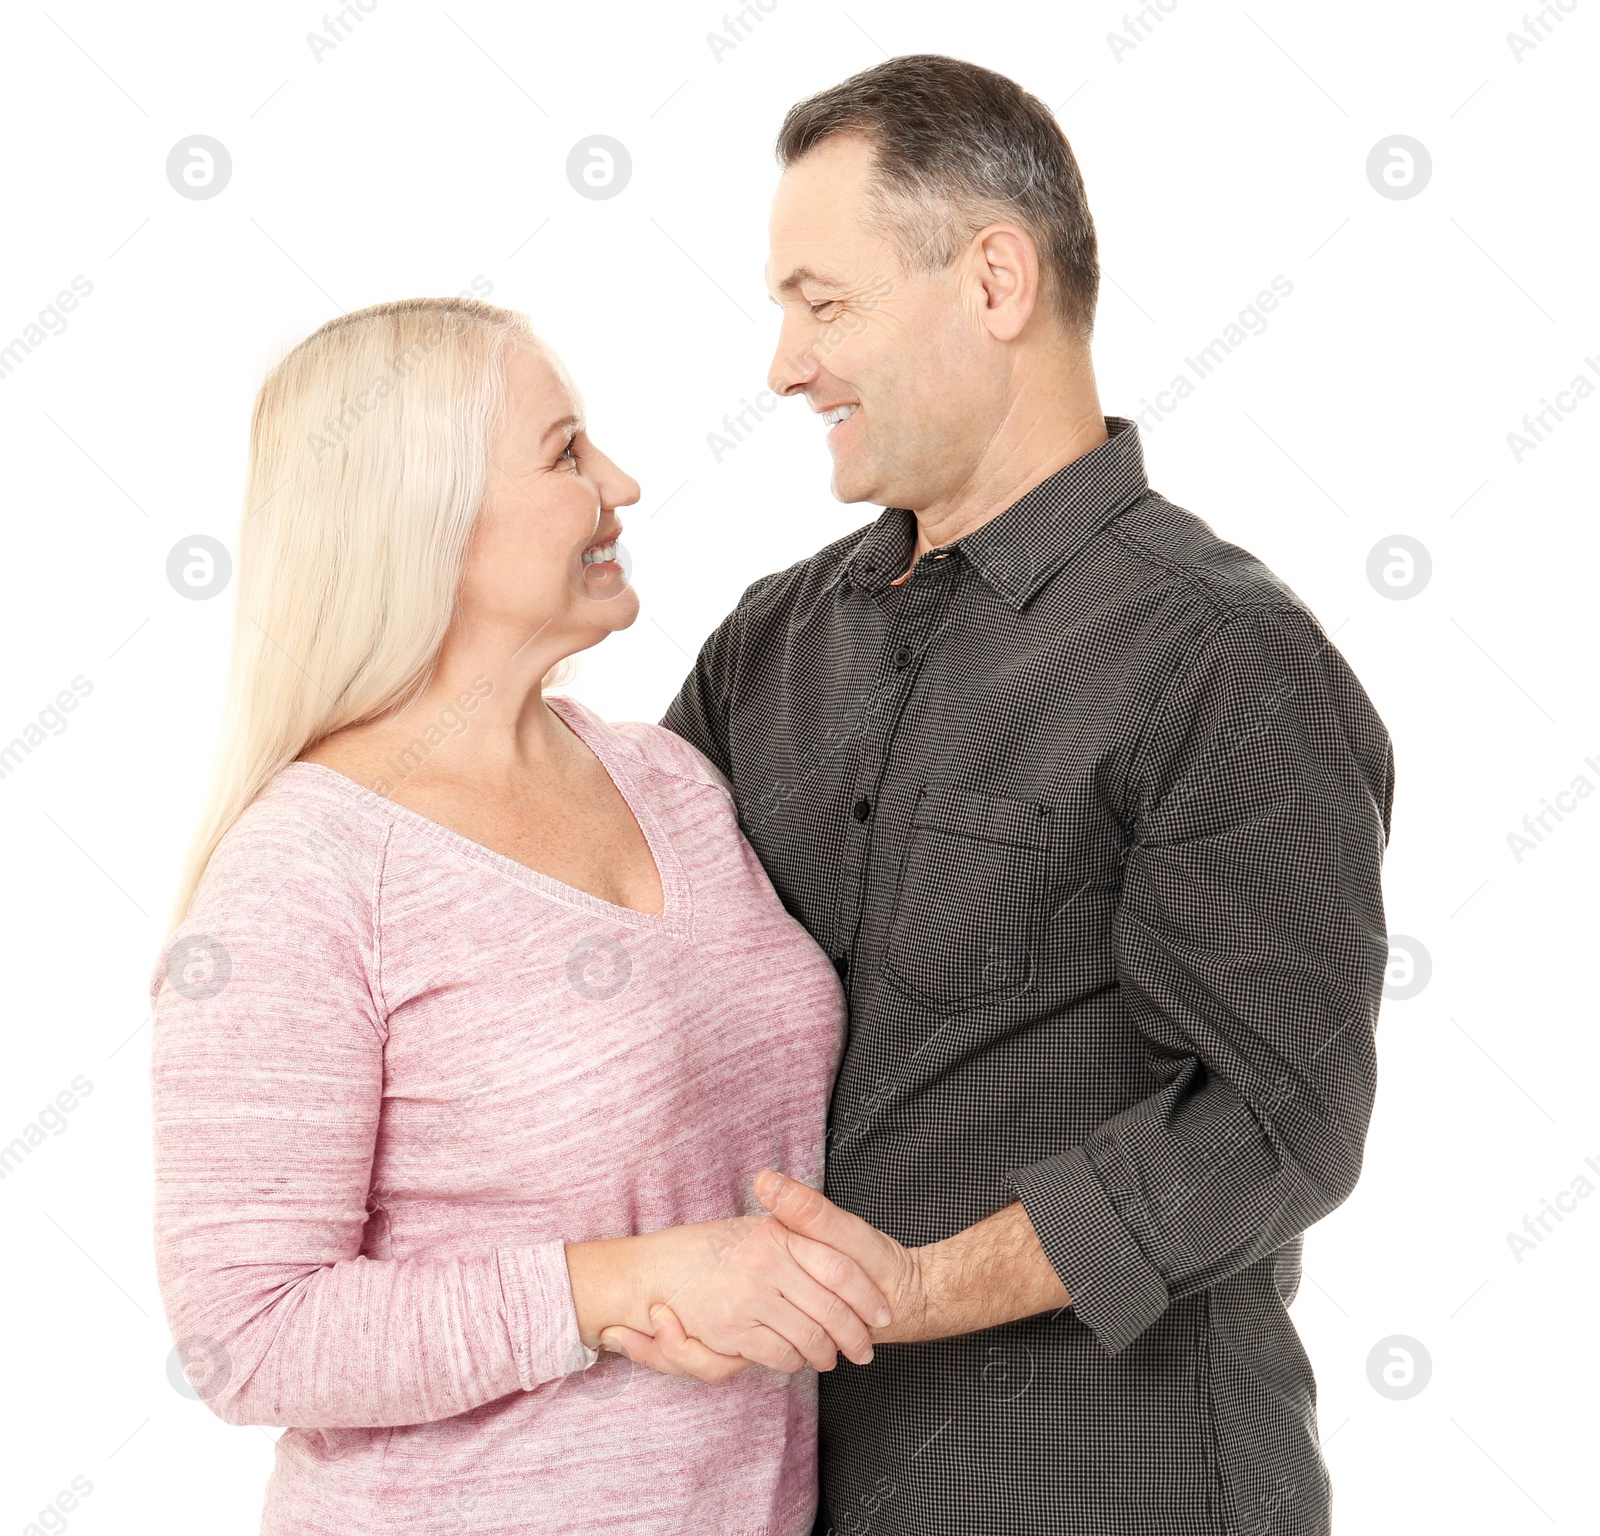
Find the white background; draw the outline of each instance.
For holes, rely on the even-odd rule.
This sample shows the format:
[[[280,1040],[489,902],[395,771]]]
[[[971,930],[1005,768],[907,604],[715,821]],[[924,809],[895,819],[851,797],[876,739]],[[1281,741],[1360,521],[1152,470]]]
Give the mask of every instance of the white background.
[[[1593,1294],[1600,1197],[1587,1196],[1519,1263],[1506,1236],[1600,1159],[1592,956],[1600,796],[1584,799],[1518,860],[1507,835],[1581,775],[1597,787],[1595,449],[1600,399],[1586,399],[1519,463],[1506,436],[1600,354],[1595,252],[1597,0],[1585,0],[1520,57],[1506,40],[1527,9],[1513,3],[1176,6],[1136,46],[1114,53],[1125,4],[777,3],[738,45],[714,55],[721,2],[533,7],[455,0],[449,11],[385,0],[319,62],[306,41],[324,13],[305,5],[50,4],[5,22],[3,346],[79,274],[94,291],[0,383],[5,533],[0,744],[81,675],[93,691],[0,785],[8,1002],[0,1145],[82,1074],[93,1089],[0,1184],[5,1334],[0,1533],[23,1530],[77,1476],[93,1487],[64,1520],[73,1532],[252,1533],[272,1452],[267,1430],[227,1427],[172,1388],[151,1252],[146,981],[213,753],[232,599],[187,600],[166,579],[168,550],[196,532],[235,544],[251,398],[270,363],[339,308],[488,285],[554,342],[586,393],[595,437],[645,488],[627,521],[642,617],[583,661],[575,692],[612,718],[659,718],[702,639],[747,584],[875,515],[831,500],[820,423],[788,401],[719,464],[706,435],[763,386],[776,326],[761,280],[774,131],[789,103],[891,53],[949,52],[1010,73],[1057,111],[1085,174],[1105,269],[1096,351],[1105,410],[1131,416],[1280,273],[1294,293],[1144,441],[1152,485],[1270,563],[1335,634],[1395,738],[1398,784],[1386,874],[1389,926],[1432,956],[1429,984],[1383,1010],[1380,1094],[1360,1188],[1308,1237],[1306,1279],[1293,1313],[1314,1361],[1341,1531],[1596,1529]],[[629,147],[633,180],[614,200],[581,199],[564,176],[569,148],[598,132]],[[169,149],[197,132],[227,145],[232,181],[210,201],[180,198],[164,175]],[[1426,145],[1433,177],[1416,198],[1380,197],[1365,174],[1369,150],[1396,133]],[[1397,533],[1421,541],[1434,565],[1425,591],[1394,601],[1368,583],[1368,551]],[[1368,1354],[1391,1334],[1421,1342],[1433,1372],[1418,1396],[1391,1401],[1369,1383]]]

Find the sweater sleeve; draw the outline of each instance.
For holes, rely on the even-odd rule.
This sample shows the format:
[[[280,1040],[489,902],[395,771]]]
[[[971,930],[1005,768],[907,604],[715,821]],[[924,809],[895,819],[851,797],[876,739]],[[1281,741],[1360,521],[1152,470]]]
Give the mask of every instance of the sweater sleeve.
[[[219,846],[183,925],[156,964],[151,984],[154,1019],[153,1083],[158,1277],[168,1318],[193,1390],[225,1421],[311,1428],[388,1426],[440,1420],[587,1366],[597,1357],[579,1339],[562,1241],[450,1257],[379,1260],[361,1255],[369,1184],[383,1104],[385,1020],[379,979],[374,902],[388,827],[377,817],[346,816],[334,830],[314,829],[301,808],[267,798],[251,807]]]

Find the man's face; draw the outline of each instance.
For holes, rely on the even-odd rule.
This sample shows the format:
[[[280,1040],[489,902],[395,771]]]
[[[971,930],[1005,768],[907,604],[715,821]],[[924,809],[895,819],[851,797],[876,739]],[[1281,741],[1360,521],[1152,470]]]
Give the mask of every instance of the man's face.
[[[867,196],[873,153],[868,141],[843,134],[827,141],[787,168],[772,206],[767,283],[784,316],[768,384],[779,394],[803,393],[814,411],[846,411],[826,432],[833,463],[832,491],[839,500],[922,510],[959,492],[972,474],[1004,410],[1003,360],[971,310],[972,294],[961,257],[941,273],[909,274],[891,241],[877,227]]]

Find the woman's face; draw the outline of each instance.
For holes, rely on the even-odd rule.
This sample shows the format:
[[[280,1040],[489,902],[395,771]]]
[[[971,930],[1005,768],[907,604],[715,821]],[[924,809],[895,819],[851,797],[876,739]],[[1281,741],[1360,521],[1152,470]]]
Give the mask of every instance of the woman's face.
[[[554,648],[553,660],[585,648],[635,621],[639,604],[619,561],[608,557],[622,526],[615,509],[638,501],[640,487],[591,442],[585,430],[582,402],[558,359],[539,345],[520,341],[509,346],[506,362],[507,405],[503,423],[490,444],[485,498],[469,547],[460,598],[460,620],[469,627],[503,631],[515,651],[537,639],[539,653]]]

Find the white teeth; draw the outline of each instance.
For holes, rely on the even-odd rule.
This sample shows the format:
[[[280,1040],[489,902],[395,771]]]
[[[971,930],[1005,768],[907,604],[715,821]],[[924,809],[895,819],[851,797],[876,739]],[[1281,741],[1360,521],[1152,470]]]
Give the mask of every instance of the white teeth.
[[[586,565],[595,564],[614,560],[616,555],[616,544],[615,541],[609,544],[593,547],[583,552],[582,563]]]
[[[855,403],[836,407],[822,413],[825,421],[831,427],[846,419],[859,408]]]

